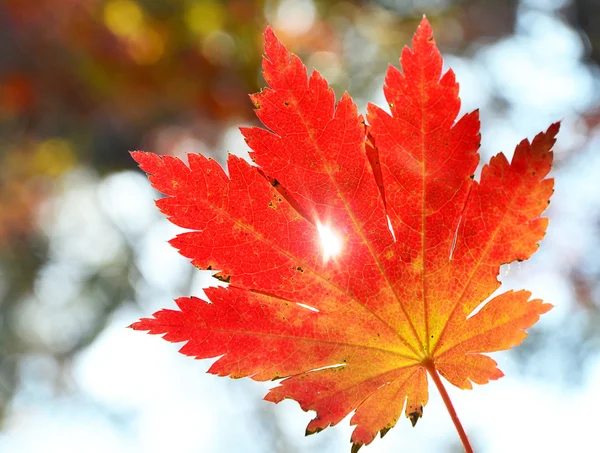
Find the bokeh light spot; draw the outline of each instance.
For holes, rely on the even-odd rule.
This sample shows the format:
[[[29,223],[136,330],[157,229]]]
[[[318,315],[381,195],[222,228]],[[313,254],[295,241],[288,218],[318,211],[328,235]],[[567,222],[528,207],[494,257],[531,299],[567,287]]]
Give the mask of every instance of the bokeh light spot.
[[[292,35],[300,35],[309,31],[315,22],[316,16],[316,8],[312,0],[283,0],[279,5],[274,25],[276,29],[282,29]]]
[[[221,30],[224,24],[226,12],[221,4],[213,2],[203,2],[201,3],[196,3],[190,6],[185,13],[185,21],[190,31],[195,34],[201,36],[206,36],[215,31]]]
[[[133,37],[140,34],[144,26],[144,12],[136,2],[129,0],[109,0],[104,7],[104,21],[107,27],[116,35],[122,37]]]
[[[143,33],[133,39],[127,40],[127,50],[132,60],[141,65],[147,65],[155,63],[163,56],[165,49],[165,43],[163,37],[155,30],[149,27],[144,29]]]
[[[75,150],[69,141],[59,137],[55,137],[42,141],[36,148],[33,161],[37,173],[44,174],[55,177],[60,175],[74,166],[76,162]]]

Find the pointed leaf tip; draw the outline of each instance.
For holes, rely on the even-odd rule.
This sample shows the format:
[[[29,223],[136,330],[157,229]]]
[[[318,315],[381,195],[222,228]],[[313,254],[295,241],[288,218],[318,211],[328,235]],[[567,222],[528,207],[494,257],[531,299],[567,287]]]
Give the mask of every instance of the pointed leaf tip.
[[[546,132],[547,135],[552,138],[555,138],[558,133],[560,129],[561,124],[561,120],[556,122],[550,125]]]
[[[316,434],[322,431],[322,428],[316,427],[318,428],[311,428],[307,427],[305,431],[305,436],[310,436],[314,434]]]
[[[352,443],[351,452],[352,453],[358,453],[358,452],[364,444],[358,443]]]
[[[268,25],[264,33],[264,47],[265,57],[274,63],[278,62],[282,58],[289,59],[289,54],[285,46],[279,39],[272,28]]]
[[[265,41],[264,46],[264,54],[262,64],[263,76],[271,88],[276,90],[281,88],[288,84],[287,78],[295,76],[290,72],[299,73],[306,70],[299,59],[290,54],[285,46],[279,39],[271,27],[267,27],[264,34]],[[252,99],[255,104],[259,100],[256,94]]]
[[[419,406],[416,410],[412,412],[407,414],[408,417],[413,427],[415,427],[418,421],[423,415],[423,406]]]
[[[424,14],[423,17],[417,29],[416,35],[419,36],[429,39],[433,37],[433,30],[430,23],[427,18]]]
[[[270,41],[275,40],[277,40],[277,38],[274,32],[274,31],[270,25],[267,25],[267,26],[264,32],[265,42],[265,44]]]
[[[133,151],[129,151],[130,156],[137,162],[139,163],[141,159],[143,159],[145,154],[148,154],[143,151],[139,150],[135,150]]]

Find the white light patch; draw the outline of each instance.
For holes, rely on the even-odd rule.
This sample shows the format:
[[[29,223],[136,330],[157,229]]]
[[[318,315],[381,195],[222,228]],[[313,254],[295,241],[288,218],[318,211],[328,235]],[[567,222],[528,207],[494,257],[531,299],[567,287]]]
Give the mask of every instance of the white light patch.
[[[462,221],[462,215],[459,219],[457,227],[455,231],[453,239],[450,250],[449,260],[452,260],[457,241],[459,229]]]
[[[316,368],[308,371],[311,372],[311,373],[314,372],[322,371],[327,369],[338,368],[342,368],[346,366],[348,364],[344,363],[339,363],[331,365]]]
[[[297,302],[296,305],[314,312],[320,312],[317,308],[301,303]]]
[[[319,233],[320,243],[323,256],[323,261],[326,262],[330,259],[336,257],[341,252],[342,248],[342,240],[338,234],[332,229],[329,226],[323,225],[317,222],[317,229]]]
[[[388,228],[390,231],[392,235],[394,242],[396,241],[396,238],[394,230],[390,220],[389,216],[386,215],[387,220]]]

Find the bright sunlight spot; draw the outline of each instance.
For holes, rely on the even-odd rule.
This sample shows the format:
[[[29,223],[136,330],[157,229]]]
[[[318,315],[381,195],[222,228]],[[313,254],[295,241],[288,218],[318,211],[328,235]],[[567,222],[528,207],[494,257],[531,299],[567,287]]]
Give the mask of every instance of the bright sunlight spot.
[[[341,252],[342,248],[342,240],[340,237],[331,227],[317,223],[317,228],[319,233],[321,248],[323,255],[323,261],[326,262],[330,259],[335,257]]]

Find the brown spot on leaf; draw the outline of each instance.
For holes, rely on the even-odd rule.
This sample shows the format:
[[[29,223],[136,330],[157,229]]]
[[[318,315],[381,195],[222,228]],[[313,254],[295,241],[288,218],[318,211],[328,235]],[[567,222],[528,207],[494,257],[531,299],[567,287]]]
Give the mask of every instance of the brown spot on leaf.
[[[229,283],[231,279],[231,275],[228,275],[226,276],[220,273],[216,273],[218,274],[214,274],[213,277],[225,283]]]
[[[419,418],[421,418],[423,414],[423,406],[419,406],[416,410],[408,414],[408,416],[410,420],[413,427],[415,426]]]

